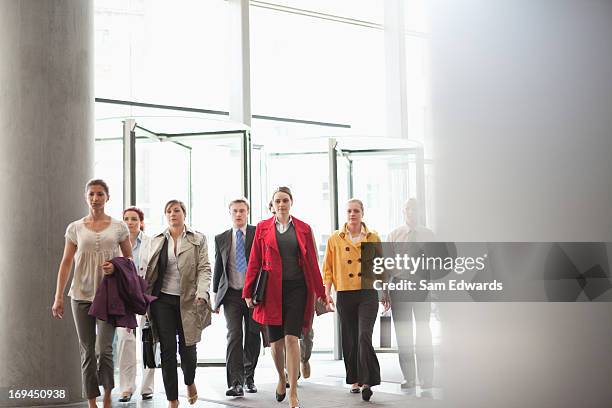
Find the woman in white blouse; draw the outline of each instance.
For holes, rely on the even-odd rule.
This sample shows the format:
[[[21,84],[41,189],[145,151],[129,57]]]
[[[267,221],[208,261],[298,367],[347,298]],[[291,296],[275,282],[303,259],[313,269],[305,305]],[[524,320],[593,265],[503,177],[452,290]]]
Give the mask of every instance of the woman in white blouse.
[[[137,338],[135,329],[123,328],[117,328],[117,363],[119,367],[119,384],[121,395],[118,402],[129,402],[136,387],[136,373],[137,369],[136,348]],[[150,248],[151,238],[144,234],[144,214],[142,210],[136,207],[129,207],[123,210],[123,220],[126,224],[130,233],[130,241],[132,248],[134,263],[140,276],[144,278],[150,256]],[[154,390],[154,369],[144,368],[142,378],[140,393],[143,400],[147,400],[152,399]],[[139,326],[142,328],[146,319],[143,315],[139,321]],[[137,331],[141,334],[141,328]]]
[[[83,392],[90,408],[96,407],[96,399],[100,394],[99,385],[103,385],[105,392],[103,401],[105,408],[111,408],[111,392],[114,387],[112,343],[115,331],[115,327],[88,314],[98,287],[104,275],[113,272],[112,258],[119,256],[131,257],[132,253],[127,226],[123,222],[105,214],[105,205],[109,198],[109,188],[103,180],[96,179],[87,182],[85,196],[89,209],[89,214],[83,218],[69,224],[65,234],[65,248],[59,268],[54,303],[52,307],[53,318],[62,319],[64,314],[64,293],[74,260],[75,264],[74,274],[68,295],[71,297],[71,306],[80,346]],[[99,357],[96,356],[96,339],[98,339]]]

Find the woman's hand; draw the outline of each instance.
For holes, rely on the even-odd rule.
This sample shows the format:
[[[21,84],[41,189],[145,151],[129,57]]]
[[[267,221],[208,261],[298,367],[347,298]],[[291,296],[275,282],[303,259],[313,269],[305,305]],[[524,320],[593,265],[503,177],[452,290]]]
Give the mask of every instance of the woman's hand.
[[[332,312],[335,311],[333,298],[332,298],[330,294],[327,293],[323,301],[325,303],[326,309],[328,312]]]
[[[253,303],[252,298],[245,298],[245,302],[246,302],[248,308],[254,308],[254,304]]]
[[[112,275],[114,272],[114,265],[109,261],[105,261],[102,265],[102,267],[104,275]]]
[[[199,297],[195,299],[195,304],[198,305],[204,305],[206,302],[207,301],[203,298],[199,298]]]
[[[391,307],[391,302],[389,296],[385,294],[382,298],[381,300],[381,304],[382,304],[384,308],[384,312],[387,312]]]
[[[52,307],[52,313],[53,317],[57,319],[61,319],[63,318],[64,310],[64,304],[63,299],[55,299],[54,303]]]

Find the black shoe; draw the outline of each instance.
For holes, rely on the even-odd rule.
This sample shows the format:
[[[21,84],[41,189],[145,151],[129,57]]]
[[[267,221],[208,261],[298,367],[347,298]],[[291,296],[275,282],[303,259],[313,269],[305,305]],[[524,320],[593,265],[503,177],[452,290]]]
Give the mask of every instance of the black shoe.
[[[236,397],[244,395],[244,391],[242,385],[238,384],[235,384],[226,391],[226,396]]]
[[[365,401],[369,401],[373,393],[373,392],[369,386],[364,386],[361,392],[362,394],[362,399]]]
[[[131,399],[132,395],[131,393],[127,395],[123,395],[120,399],[119,397],[118,402],[129,402]]]
[[[288,374],[289,373],[285,372],[286,386],[286,388],[290,388],[290,384],[288,378]],[[302,373],[298,372],[298,381],[301,377],[301,374]]]
[[[257,388],[253,382],[251,382],[246,384],[246,392],[249,393],[257,393]]]
[[[279,402],[281,402],[285,399],[286,395],[286,393],[282,394],[279,394],[279,393],[275,391],[276,400]]]
[[[146,394],[142,394],[142,400],[151,400],[153,398],[153,394],[151,393],[144,393]]]

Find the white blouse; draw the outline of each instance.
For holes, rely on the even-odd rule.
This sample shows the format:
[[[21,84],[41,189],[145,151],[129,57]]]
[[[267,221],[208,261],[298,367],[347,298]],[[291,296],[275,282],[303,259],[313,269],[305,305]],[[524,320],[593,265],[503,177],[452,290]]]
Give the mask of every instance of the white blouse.
[[[103,277],[102,264],[118,256],[122,256],[119,244],[129,238],[129,231],[126,224],[116,219],[111,218],[110,226],[99,232],[93,231],[86,227],[82,218],[69,224],[66,230],[65,237],[75,244],[77,248],[75,256],[75,266],[74,275],[68,295],[74,300],[85,301],[93,301],[98,287]]]
[[[181,292],[180,287],[180,272],[178,268],[178,256],[174,253],[180,250],[182,242],[186,237],[186,228],[185,226],[182,233],[175,242],[168,229],[164,233],[168,242],[168,261],[165,273],[164,274],[163,283],[160,292],[172,295],[180,296]]]

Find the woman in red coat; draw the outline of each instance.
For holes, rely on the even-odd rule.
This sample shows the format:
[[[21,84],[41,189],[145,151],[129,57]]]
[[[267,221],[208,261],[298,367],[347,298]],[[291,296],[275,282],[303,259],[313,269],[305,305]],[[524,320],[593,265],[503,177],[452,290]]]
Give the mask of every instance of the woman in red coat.
[[[247,269],[243,295],[249,307],[253,307],[252,295],[257,275],[261,269],[267,270],[269,275],[264,297],[264,301],[255,306],[253,317],[259,323],[267,326],[273,359],[278,373],[278,382],[276,390],[276,399],[280,402],[286,397],[286,381],[284,373],[285,361],[285,349],[290,390],[289,401],[291,407],[298,407],[297,380],[300,360],[299,337],[309,330],[312,321],[315,297],[326,300],[322,279],[318,265],[312,230],[309,225],[291,216],[290,211],[293,201],[291,191],[286,187],[280,187],[273,193],[272,204],[275,215],[271,218],[260,222],[257,226]]]

